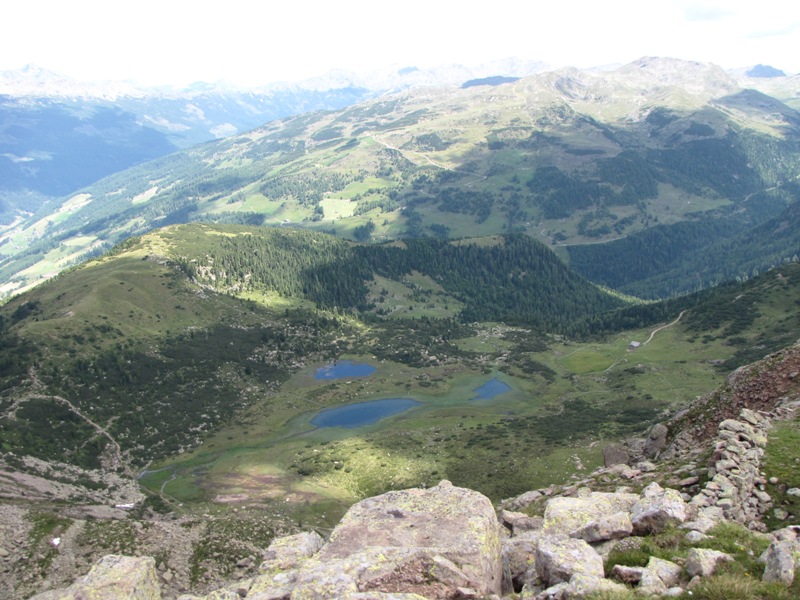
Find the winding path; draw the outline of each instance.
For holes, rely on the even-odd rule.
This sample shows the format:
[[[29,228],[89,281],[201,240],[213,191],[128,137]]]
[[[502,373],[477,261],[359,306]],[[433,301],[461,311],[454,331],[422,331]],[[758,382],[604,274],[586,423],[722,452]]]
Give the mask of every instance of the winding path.
[[[6,413],[7,417],[14,418],[16,411],[20,405],[27,401],[35,399],[47,399],[54,400],[64,405],[77,416],[94,428],[97,434],[107,438],[113,449],[112,451],[114,466],[121,466],[127,470],[128,466],[124,461],[121,446],[105,428],[92,420],[81,412],[68,400],[60,396],[43,393],[45,387],[39,379],[34,368],[30,367],[29,374],[31,386],[33,388],[31,392],[17,398]]]
[[[641,345],[647,345],[654,338],[655,334],[662,330],[663,330],[672,326],[679,322],[681,318],[682,318],[686,311],[684,309],[673,322],[666,324],[655,329],[651,332],[649,338]]]

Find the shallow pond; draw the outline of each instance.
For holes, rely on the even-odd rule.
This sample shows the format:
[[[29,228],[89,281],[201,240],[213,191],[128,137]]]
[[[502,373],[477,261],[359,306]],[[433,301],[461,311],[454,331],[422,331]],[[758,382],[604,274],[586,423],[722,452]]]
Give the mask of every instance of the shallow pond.
[[[376,368],[366,363],[355,363],[351,361],[346,360],[340,361],[333,364],[318,368],[315,372],[314,377],[318,380],[330,380],[355,377],[365,377],[374,373]]]
[[[406,411],[421,403],[407,398],[389,398],[351,404],[334,408],[323,410],[311,419],[311,423],[319,428],[332,427],[354,428],[375,423],[387,417]]]
[[[474,391],[476,395],[472,400],[490,400],[501,394],[511,391],[511,387],[505,383],[495,378],[493,378],[483,385],[475,389]]]

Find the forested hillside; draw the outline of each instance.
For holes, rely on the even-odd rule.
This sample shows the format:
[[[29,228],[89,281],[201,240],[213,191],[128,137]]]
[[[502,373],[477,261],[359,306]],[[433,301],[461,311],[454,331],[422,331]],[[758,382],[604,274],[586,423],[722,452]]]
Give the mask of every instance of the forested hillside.
[[[570,266],[594,282],[643,298],[659,298],[704,288],[738,278],[746,278],[787,261],[796,260],[800,254],[800,189],[795,183],[784,186],[781,194],[786,203],[775,197],[760,195],[751,198],[744,206],[731,210],[722,210],[701,219],[659,226],[604,244],[578,245],[567,248]]]
[[[442,292],[464,305],[458,316],[463,321],[499,321],[522,324],[553,332],[565,332],[577,318],[606,311],[622,305],[621,301],[601,291],[567,269],[545,245],[519,233],[490,240],[452,242],[427,238],[406,240],[399,244],[357,245],[328,236],[286,229],[259,229],[228,226],[218,229],[230,235],[202,235],[217,230],[202,226],[179,230],[179,236],[200,235],[210,243],[201,245],[206,256],[198,259],[180,258],[180,265],[190,277],[221,291],[275,291],[285,296],[305,298],[314,302],[318,308],[369,311],[379,308],[375,301],[368,298],[367,282],[378,276],[397,281],[416,272],[428,277],[441,287]]]

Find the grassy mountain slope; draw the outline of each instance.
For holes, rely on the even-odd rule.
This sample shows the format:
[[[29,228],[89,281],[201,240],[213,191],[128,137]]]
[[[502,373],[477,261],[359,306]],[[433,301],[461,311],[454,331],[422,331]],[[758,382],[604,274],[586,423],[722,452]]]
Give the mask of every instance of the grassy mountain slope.
[[[462,237],[519,231],[553,244],[605,242],[666,223],[724,218],[753,203],[746,226],[756,226],[796,199],[787,186],[797,176],[799,113],[767,95],[741,88],[716,66],[663,59],[645,59],[603,75],[569,70],[545,73],[500,86],[417,90],[336,111],[310,114],[272,123],[254,131],[192,149],[98,182],[80,195],[53,204],[3,234],[0,269],[4,295],[14,292],[122,239],[165,224],[195,221],[280,225],[289,223],[361,240],[427,235]]]
[[[572,326],[561,304],[599,318],[620,301],[608,301],[527,238],[516,236],[440,244],[422,240],[384,245],[361,245],[306,231],[197,224],[166,228],[127,242],[110,255],[69,271],[2,306],[0,441],[3,452],[130,472],[156,460],[166,469],[145,477],[147,487],[167,499],[218,506],[233,492],[274,507],[274,497],[294,498],[278,510],[324,521],[354,498],[393,487],[423,483],[444,476],[498,498],[553,481],[557,474],[599,461],[599,442],[638,431],[671,407],[693,399],[721,382],[724,370],[800,336],[797,305],[798,265],[700,295],[688,305],[645,312],[632,326],[607,328],[604,338],[584,343],[547,333],[557,330],[593,333],[584,321]],[[314,429],[309,420],[319,410],[353,402],[402,396],[421,402],[415,411],[360,430]],[[346,381],[315,380],[314,369],[340,357],[366,361],[379,369],[374,376]],[[475,390],[495,377],[511,388],[492,402],[474,402]],[[473,323],[476,314],[508,322]],[[627,347],[631,340],[648,342],[632,353]],[[536,298],[535,313],[524,302],[526,295]],[[503,266],[483,273],[477,265]],[[567,282],[574,297],[563,301]],[[504,477],[493,475],[502,463]],[[271,486],[257,484],[266,475]]]
[[[3,378],[8,387],[2,407],[16,417],[4,422],[4,443],[8,449],[21,445],[36,449],[41,458],[53,459],[67,453],[78,464],[97,467],[102,461],[106,440],[97,425],[126,440],[118,450],[137,463],[177,451],[182,445],[195,443],[212,423],[228,421],[260,393],[288,377],[293,365],[337,355],[335,336],[356,332],[346,319],[327,312],[375,311],[367,285],[377,276],[400,287],[415,272],[420,282],[439,280],[437,298],[413,282],[406,284],[425,306],[448,301],[463,306],[464,317],[506,317],[538,327],[564,328],[572,315],[596,313],[621,303],[570,273],[544,246],[521,237],[495,241],[486,246],[438,244],[409,242],[409,247],[376,248],[359,246],[322,234],[301,231],[196,225],[169,228],[139,240],[132,238],[112,254],[75,269],[3,306],[1,323],[4,330]],[[414,343],[400,350],[413,362]],[[168,399],[154,401],[167,389],[171,391]],[[426,317],[422,305],[412,316]],[[23,408],[17,409],[18,398],[27,398]],[[427,326],[433,336],[438,326]],[[448,324],[442,331],[459,328]]]

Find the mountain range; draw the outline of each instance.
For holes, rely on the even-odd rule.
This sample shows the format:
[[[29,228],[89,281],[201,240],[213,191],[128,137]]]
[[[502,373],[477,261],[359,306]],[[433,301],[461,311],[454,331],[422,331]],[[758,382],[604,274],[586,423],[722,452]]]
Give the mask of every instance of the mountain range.
[[[340,109],[307,113],[142,163],[22,214],[9,210],[0,243],[2,294],[18,291],[126,238],[166,224],[197,221],[301,226],[355,239],[388,239],[424,235],[459,237],[522,231],[555,247],[581,271],[609,284],[617,280],[589,265],[581,248],[610,243],[608,253],[622,246],[625,259],[644,264],[634,269],[625,266],[627,291],[648,297],[668,295],[756,272],[797,255],[796,233],[780,224],[792,222],[791,206],[796,200],[800,114],[786,102],[747,86],[715,65],[660,58],[646,58],[614,69],[600,71],[558,70],[499,80],[470,79],[484,84],[415,87]],[[687,240],[697,256],[739,235],[752,251],[745,264],[730,252],[689,281],[678,273],[693,268],[668,249]],[[746,84],[782,86],[783,96],[796,95],[796,77],[749,78]],[[783,233],[760,249],[769,228]],[[653,244],[652,228],[663,245]],[[669,264],[658,256],[669,253]]]

